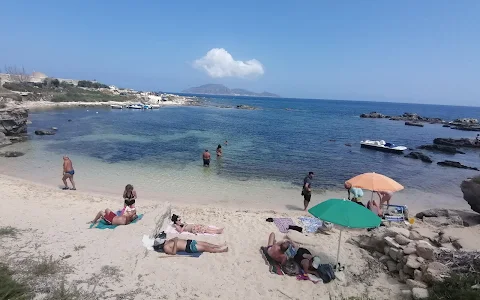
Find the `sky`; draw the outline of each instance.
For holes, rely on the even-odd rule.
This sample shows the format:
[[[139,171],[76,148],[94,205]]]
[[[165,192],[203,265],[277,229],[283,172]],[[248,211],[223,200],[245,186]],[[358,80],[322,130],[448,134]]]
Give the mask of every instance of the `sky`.
[[[303,98],[385,101],[480,106],[480,0],[414,0],[392,1],[379,0],[295,1],[224,1],[141,1],[108,0],[32,1],[2,1],[0,12],[0,70],[6,65],[24,66],[27,71],[40,71],[52,77],[97,80],[107,84],[143,90],[179,92],[190,87],[210,83],[224,84],[231,88],[245,88],[256,92],[267,91],[286,97]]]

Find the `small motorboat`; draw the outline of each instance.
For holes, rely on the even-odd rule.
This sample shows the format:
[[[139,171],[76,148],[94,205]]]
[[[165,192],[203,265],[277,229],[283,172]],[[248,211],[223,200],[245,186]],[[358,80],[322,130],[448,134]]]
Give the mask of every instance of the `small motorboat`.
[[[151,107],[151,109],[159,109],[160,107],[160,105],[150,105]]]
[[[145,104],[144,106],[143,104],[143,109],[152,109],[152,106],[151,105]]]
[[[133,105],[128,105],[127,108],[132,109],[143,109],[143,105],[141,104],[131,104]]]
[[[121,105],[111,105],[111,108],[114,109],[123,109],[123,106]]]
[[[407,150],[407,147],[403,146],[398,146],[392,143],[387,143],[383,140],[377,141],[366,140],[360,142],[361,146],[361,147],[366,148],[387,152],[394,153],[399,153],[399,154],[403,153],[403,151]]]

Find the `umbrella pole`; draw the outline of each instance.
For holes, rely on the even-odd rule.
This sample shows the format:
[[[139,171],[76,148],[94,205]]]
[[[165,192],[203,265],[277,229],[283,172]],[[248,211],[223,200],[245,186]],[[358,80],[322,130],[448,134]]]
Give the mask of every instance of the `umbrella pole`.
[[[337,253],[337,257],[336,266],[338,265],[339,261],[340,245],[341,245],[342,233],[343,230],[340,230],[340,235],[339,240]]]

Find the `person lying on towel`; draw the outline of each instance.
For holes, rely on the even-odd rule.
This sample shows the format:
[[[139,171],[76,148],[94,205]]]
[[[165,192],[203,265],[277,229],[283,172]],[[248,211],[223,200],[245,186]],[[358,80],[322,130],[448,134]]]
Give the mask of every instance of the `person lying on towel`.
[[[175,228],[179,233],[185,232],[189,232],[195,234],[219,234],[223,233],[223,228],[213,228],[205,225],[195,224],[187,224],[182,222],[180,216],[173,214],[171,218],[171,222],[172,221]]]
[[[125,211],[123,215],[119,216],[118,216],[111,210],[107,208],[103,211],[98,212],[96,216],[93,221],[87,223],[90,224],[95,224],[101,218],[107,223],[110,225],[127,225],[137,218],[136,211],[137,210]]]
[[[285,252],[287,251],[291,243],[289,241],[285,240],[278,242],[276,242],[275,238],[275,234],[272,232],[269,236],[266,252],[274,260],[282,265],[286,262],[288,258]]]
[[[309,273],[319,277],[320,275],[318,271],[318,268],[320,264],[320,258],[312,255],[310,251],[304,248],[299,248],[297,251],[296,255],[294,257],[294,261],[299,264],[302,269],[307,273]]]
[[[154,249],[163,250],[164,253],[171,255],[175,255],[179,252],[184,251],[188,253],[206,252],[213,253],[218,253],[227,252],[229,248],[225,245],[217,245],[205,242],[193,240],[184,240],[177,237],[167,240],[164,238],[155,238]]]

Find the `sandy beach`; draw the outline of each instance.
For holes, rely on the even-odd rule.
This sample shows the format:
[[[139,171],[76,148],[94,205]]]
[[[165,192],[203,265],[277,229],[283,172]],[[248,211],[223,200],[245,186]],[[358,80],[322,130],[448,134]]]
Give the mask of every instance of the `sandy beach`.
[[[367,261],[361,259],[362,252],[352,244],[342,243],[341,259],[347,266],[344,281],[338,281],[328,284],[314,284],[308,281],[298,281],[294,278],[270,274],[268,268],[259,252],[259,248],[265,245],[270,232],[276,232],[279,238],[283,237],[274,225],[265,221],[267,217],[286,216],[294,218],[302,213],[279,213],[264,210],[232,209],[202,205],[173,205],[172,211],[183,216],[187,222],[195,222],[225,227],[225,234],[216,236],[198,236],[197,239],[220,244],[226,242],[230,252],[221,254],[204,254],[199,258],[168,257],[163,259],[164,254],[148,251],[142,246],[142,235],[150,234],[156,227],[155,218],[168,207],[167,203],[142,199],[138,203],[138,212],[146,215],[137,223],[111,230],[89,229],[86,223],[98,211],[107,207],[114,209],[122,206],[120,197],[111,197],[78,191],[65,191],[0,174],[1,193],[6,200],[0,203],[1,211],[12,211],[0,219],[0,226],[11,226],[21,230],[16,238],[2,237],[1,256],[13,265],[25,258],[53,257],[70,267],[66,277],[69,282],[89,291],[93,290],[92,277],[96,283],[95,292],[105,299],[115,299],[119,295],[129,295],[125,299],[213,299],[332,299],[328,297],[368,295],[376,299],[392,299],[399,291],[399,285],[380,270],[371,269]],[[292,239],[302,243],[315,251],[322,251],[334,257],[338,239],[338,230],[329,235],[292,235]],[[118,268],[118,278],[101,274],[105,266]]]

